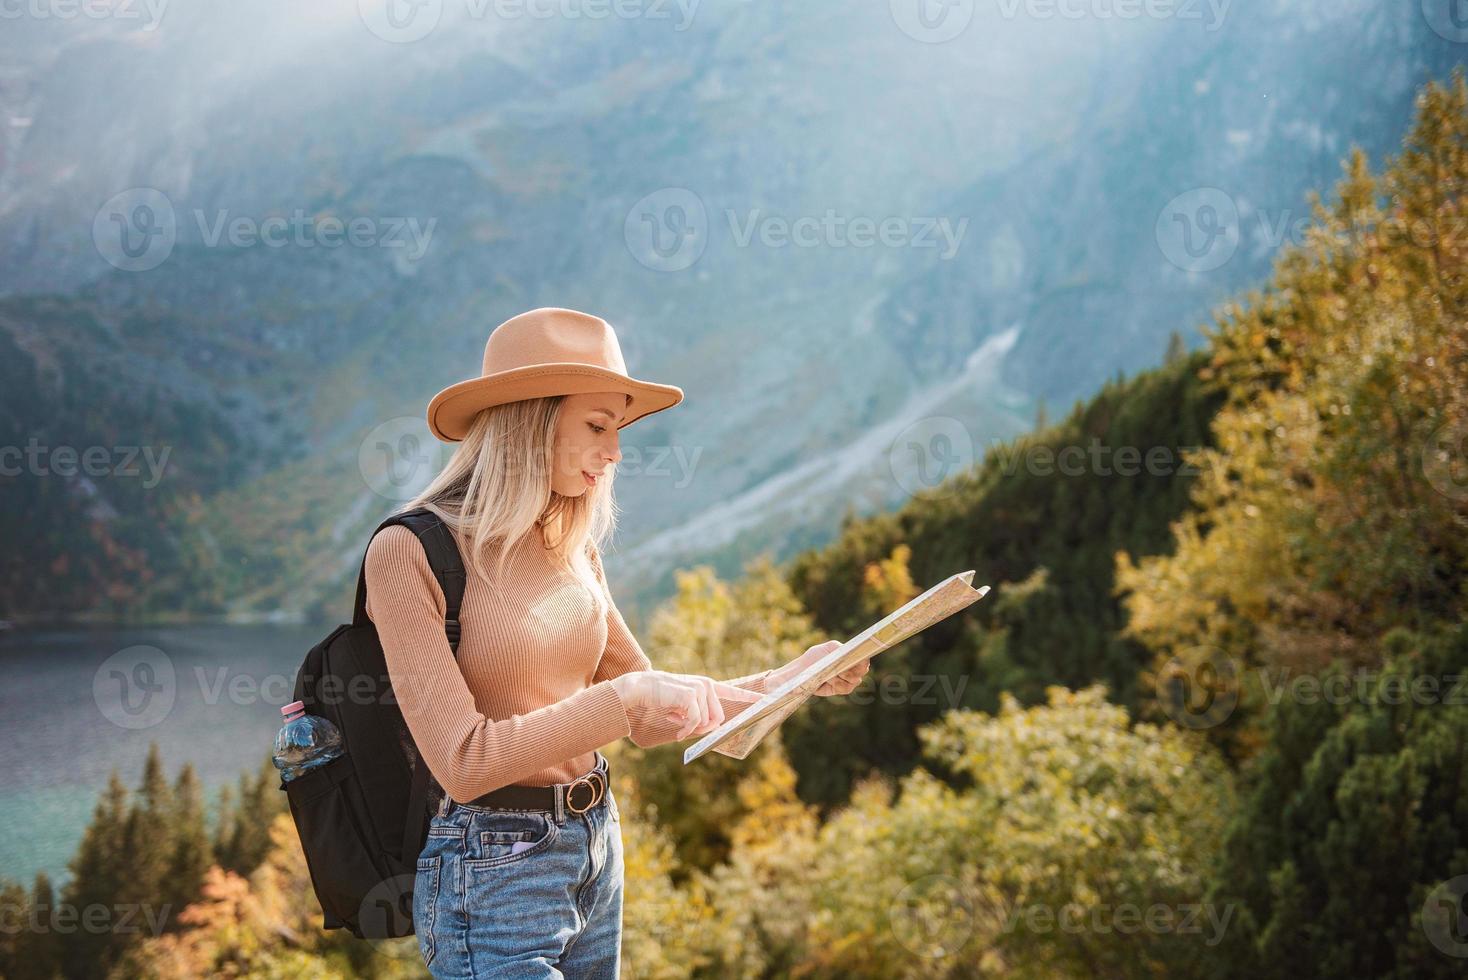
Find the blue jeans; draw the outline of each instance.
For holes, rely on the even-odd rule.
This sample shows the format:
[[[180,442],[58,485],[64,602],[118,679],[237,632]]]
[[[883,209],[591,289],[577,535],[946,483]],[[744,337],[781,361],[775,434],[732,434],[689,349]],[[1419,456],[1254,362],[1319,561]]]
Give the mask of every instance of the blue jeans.
[[[616,980],[620,966],[624,869],[619,813],[609,785],[601,801],[580,815],[570,810],[511,810],[469,806],[445,799],[430,824],[427,841],[417,861],[413,915],[421,956],[433,978],[570,978],[574,980]]]

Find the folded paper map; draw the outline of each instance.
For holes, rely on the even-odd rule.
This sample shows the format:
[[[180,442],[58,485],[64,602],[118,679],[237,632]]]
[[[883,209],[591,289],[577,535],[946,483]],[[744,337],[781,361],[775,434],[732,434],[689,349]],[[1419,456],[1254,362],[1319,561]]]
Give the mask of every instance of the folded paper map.
[[[797,675],[756,700],[746,709],[686,749],[683,760],[686,764],[711,750],[738,759],[746,758],[755,746],[825,682],[848,668],[885,650],[975,602],[989,591],[988,585],[976,590],[970,584],[975,571],[970,570],[950,576],[846,642]]]

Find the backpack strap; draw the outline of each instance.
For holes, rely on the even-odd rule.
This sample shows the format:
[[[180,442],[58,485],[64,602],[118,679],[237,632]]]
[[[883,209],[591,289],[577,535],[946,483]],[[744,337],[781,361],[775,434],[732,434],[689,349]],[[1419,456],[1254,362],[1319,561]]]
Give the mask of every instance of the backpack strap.
[[[424,548],[429,564],[445,596],[445,632],[451,649],[456,659],[462,630],[459,620],[465,586],[465,573],[457,545],[441,518],[425,507],[391,516],[373,532],[373,537],[387,527],[400,524],[411,528]],[[414,767],[407,811],[404,823],[404,834],[399,853],[403,868],[413,869],[426,835],[431,776],[427,765],[420,754]],[[371,623],[366,614],[365,556],[364,556],[353,613],[353,625],[365,626]]]
[[[414,531],[424,548],[431,568],[445,596],[445,632],[452,651],[456,657],[462,630],[459,619],[465,586],[465,572],[457,546],[443,520],[426,508],[419,509],[394,515],[381,523],[373,533],[373,537],[387,527],[400,524]],[[370,621],[366,614],[365,555],[360,573],[353,615],[353,625],[367,626]]]

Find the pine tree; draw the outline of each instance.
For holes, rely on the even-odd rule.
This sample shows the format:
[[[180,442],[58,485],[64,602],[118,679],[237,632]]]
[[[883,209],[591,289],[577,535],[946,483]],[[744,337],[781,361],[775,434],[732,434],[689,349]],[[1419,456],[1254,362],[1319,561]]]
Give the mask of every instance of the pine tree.
[[[1225,836],[1209,900],[1220,907],[1235,904],[1248,913],[1228,935],[1212,974],[1217,977],[1461,977],[1462,958],[1435,946],[1423,917],[1430,892],[1468,866],[1468,708],[1451,693],[1468,668],[1468,626],[1428,635],[1395,631],[1382,642],[1390,655],[1381,673],[1357,673],[1340,664],[1325,675],[1343,683],[1321,689],[1351,691],[1350,704],[1331,703],[1336,699],[1281,699],[1266,715],[1269,741],[1250,767],[1249,789]],[[1436,681],[1437,698],[1406,695],[1425,691],[1424,678]],[[1443,939],[1461,943],[1450,918]]]
[[[176,807],[173,824],[174,831],[169,866],[160,900],[166,906],[170,920],[199,896],[206,871],[212,861],[212,851],[207,828],[201,789],[192,764],[186,764],[180,773],[173,791]]]
[[[44,872],[37,872],[17,945],[15,961],[11,968],[0,973],[9,980],[49,980],[59,974],[63,934],[59,931],[54,892],[49,876]]]
[[[123,859],[126,876],[122,887],[114,899],[140,914],[146,909],[156,916],[162,914],[160,898],[165,889],[175,831],[176,818],[173,793],[166,776],[157,742],[152,742],[146,759],[141,787],[125,822]]]
[[[1164,365],[1173,365],[1185,358],[1187,354],[1187,348],[1178,330],[1172,330],[1170,335],[1164,358]]]
[[[26,892],[20,884],[7,878],[0,878],[0,910],[4,916],[3,922],[4,928],[0,928],[0,976],[9,977],[15,975],[23,947],[25,924],[29,921],[30,911]]]
[[[254,774],[242,773],[239,780],[237,805],[221,816],[221,845],[218,849],[220,865],[247,876],[258,866],[270,848],[269,827],[275,816],[287,809],[285,794],[279,791],[280,777],[268,755]],[[222,825],[228,820],[227,829]]]
[[[129,792],[114,769],[76,853],[69,863],[71,878],[64,890],[61,905],[73,922],[91,908],[111,908],[123,890],[125,878],[126,829]],[[115,932],[76,929],[68,935],[62,954],[63,973],[67,978],[96,976],[103,972],[120,949],[119,936]]]
[[[1378,666],[1382,637],[1395,627],[1421,631],[1467,619],[1468,507],[1461,444],[1468,420],[1468,248],[1461,233],[1468,216],[1461,193],[1468,182],[1468,88],[1460,71],[1450,87],[1430,85],[1418,99],[1418,116],[1401,156],[1375,175],[1359,150],[1347,159],[1330,208],[1316,201],[1314,223],[1302,245],[1282,251],[1268,287],[1227,308],[1209,334],[1209,382],[1227,393],[1227,404],[1212,421],[1215,446],[1201,452],[1191,508],[1178,520],[1171,549],[1140,561],[1118,555],[1117,582],[1126,595],[1126,635],[1150,647],[1157,671],[1218,649],[1241,666],[1314,674],[1336,659]],[[1255,750],[1258,693],[1245,685],[1233,692],[1246,706],[1208,733],[1240,759]]]
[[[212,851],[215,857],[215,863],[224,869],[239,872],[240,868],[235,864],[232,844],[238,820],[238,815],[234,792],[231,787],[226,785],[219,790],[215,810],[215,818],[213,824]]]

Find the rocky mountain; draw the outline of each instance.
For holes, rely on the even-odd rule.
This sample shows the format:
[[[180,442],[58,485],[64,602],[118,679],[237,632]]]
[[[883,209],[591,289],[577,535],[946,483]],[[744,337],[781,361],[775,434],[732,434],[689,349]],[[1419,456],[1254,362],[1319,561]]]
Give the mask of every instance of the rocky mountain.
[[[1157,362],[1173,330],[1189,336],[1213,304],[1257,280],[1308,211],[1303,189],[1331,181],[1343,148],[1358,143],[1375,157],[1397,146],[1418,84],[1451,71],[1463,48],[1431,5],[1345,2],[1306,11],[1284,2],[1178,4],[1170,17],[1121,17],[1110,6],[956,5],[936,21],[900,1],[847,8],[791,3],[623,5],[619,16],[594,16],[593,7],[431,3],[391,18],[375,3],[211,5],[174,1],[154,17],[17,18],[0,38],[0,362],[5,446],[31,450],[0,482],[6,537],[18,557],[0,583],[0,615],[341,615],[368,529],[447,458],[421,421],[427,399],[442,386],[476,374],[487,331],[512,314],[543,304],[593,310],[616,324],[633,374],[684,386],[685,404],[627,430],[618,487],[624,518],[613,570],[628,607],[668,591],[673,567],[710,560],[726,574],[763,549],[782,557],[831,535],[844,511],[889,507],[1029,424],[1039,403],[1065,406],[1116,374]],[[70,463],[64,448],[94,451],[92,467]]]

